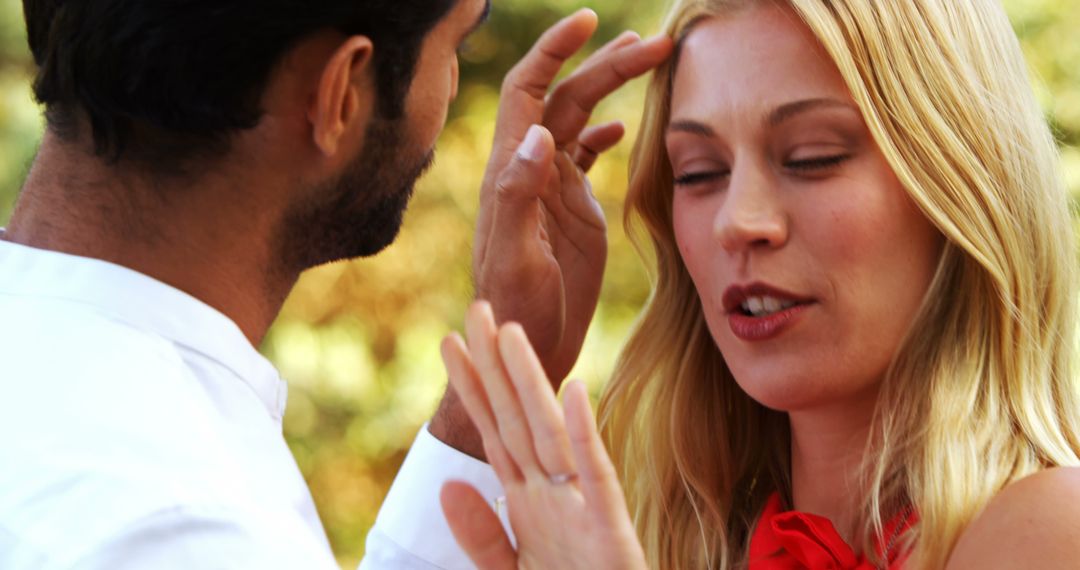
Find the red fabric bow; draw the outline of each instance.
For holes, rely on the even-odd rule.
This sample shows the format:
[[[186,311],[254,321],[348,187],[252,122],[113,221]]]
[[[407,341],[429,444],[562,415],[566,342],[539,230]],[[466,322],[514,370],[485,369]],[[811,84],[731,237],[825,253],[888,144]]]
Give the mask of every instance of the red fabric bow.
[[[863,556],[857,556],[854,551],[837,532],[829,520],[820,516],[795,511],[781,512],[780,496],[775,492],[768,500],[751,539],[750,548],[750,570],[875,570],[875,566]],[[892,537],[899,534],[897,526],[902,524],[901,533],[913,524],[913,516],[895,518],[885,526],[885,536]],[[894,545],[888,555],[888,570],[899,570],[906,559]],[[878,543],[879,553],[889,546]]]

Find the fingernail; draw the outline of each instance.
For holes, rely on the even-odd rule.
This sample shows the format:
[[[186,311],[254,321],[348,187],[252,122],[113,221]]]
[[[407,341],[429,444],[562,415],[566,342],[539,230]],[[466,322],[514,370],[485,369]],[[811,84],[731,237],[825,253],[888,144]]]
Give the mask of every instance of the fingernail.
[[[586,13],[584,14],[589,14],[594,17],[598,18],[597,14],[593,9],[589,8],[583,8],[579,10],[578,11],[578,12],[574,15]]]
[[[542,157],[543,149],[543,143],[542,128],[536,124],[530,127],[524,140],[519,147],[517,154],[522,158],[529,161],[535,161]]]
[[[658,34],[647,39],[644,43],[655,44],[673,43],[671,37],[665,34]]]
[[[479,308],[482,315],[486,317],[494,323],[494,317],[493,308],[490,302],[486,300],[481,300],[479,306]]]

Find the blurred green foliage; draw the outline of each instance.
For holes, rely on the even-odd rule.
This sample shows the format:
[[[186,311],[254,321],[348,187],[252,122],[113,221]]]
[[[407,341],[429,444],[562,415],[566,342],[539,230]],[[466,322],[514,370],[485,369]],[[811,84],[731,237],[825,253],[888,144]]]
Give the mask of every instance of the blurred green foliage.
[[[438,355],[439,340],[450,330],[460,329],[464,310],[472,296],[469,261],[478,190],[490,145],[501,78],[546,27],[574,9],[588,4],[602,16],[595,46],[629,28],[645,34],[654,32],[663,6],[659,1],[645,5],[617,0],[496,0],[491,21],[474,37],[463,56],[462,87],[439,145],[436,167],[420,184],[398,243],[376,258],[326,266],[305,274],[267,338],[262,350],[290,381],[291,393],[285,424],[286,436],[309,483],[342,568],[354,568],[363,553],[363,539],[415,434],[433,411],[446,383]],[[1036,87],[1061,144],[1065,174],[1076,205],[1080,200],[1080,54],[1080,0],[1009,0],[1005,2],[1035,74]],[[625,237],[620,224],[630,138],[599,162],[591,177],[609,218],[611,250],[599,311],[574,374],[598,390],[610,372],[616,352],[647,293],[647,282],[640,262]],[[42,121],[29,89],[33,68],[26,46],[19,0],[0,0],[0,226],[9,218],[17,192],[41,136]],[[600,106],[597,120],[625,120],[632,137],[640,116],[643,82],[637,81]]]

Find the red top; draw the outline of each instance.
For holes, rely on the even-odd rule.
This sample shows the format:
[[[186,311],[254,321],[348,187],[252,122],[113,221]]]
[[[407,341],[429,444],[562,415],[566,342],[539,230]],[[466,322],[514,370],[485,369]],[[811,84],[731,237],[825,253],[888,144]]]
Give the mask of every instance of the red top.
[[[749,553],[750,570],[875,570],[875,566],[863,556],[856,556],[855,552],[841,537],[828,519],[816,515],[794,511],[781,512],[780,496],[775,492],[768,500],[751,539]],[[879,554],[887,548],[888,570],[900,570],[907,557],[907,552],[900,552],[898,536],[913,525],[917,519],[914,514],[897,516],[884,526],[884,540],[894,544],[881,544],[882,538],[878,540],[877,550]]]

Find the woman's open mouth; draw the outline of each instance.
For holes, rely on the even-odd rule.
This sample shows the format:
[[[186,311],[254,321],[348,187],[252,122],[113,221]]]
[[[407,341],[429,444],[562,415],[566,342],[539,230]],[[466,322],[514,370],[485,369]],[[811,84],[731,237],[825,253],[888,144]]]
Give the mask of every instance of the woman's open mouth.
[[[723,299],[724,308],[728,315],[729,325],[736,337],[746,341],[761,341],[774,338],[789,328],[804,311],[816,301],[812,299],[798,296],[762,283],[754,283],[746,286],[732,286],[726,290]]]

